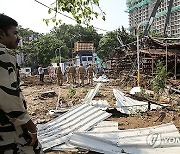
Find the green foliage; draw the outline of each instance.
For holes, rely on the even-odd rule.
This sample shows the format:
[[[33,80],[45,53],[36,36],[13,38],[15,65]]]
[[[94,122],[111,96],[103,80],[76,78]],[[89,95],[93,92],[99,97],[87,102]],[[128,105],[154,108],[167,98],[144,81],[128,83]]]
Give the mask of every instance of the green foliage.
[[[118,41],[116,37],[117,36],[115,32],[108,32],[108,33],[104,35],[101,39],[99,43],[99,47],[97,52],[98,56],[102,58],[103,59],[109,58],[110,55],[111,57],[110,53],[112,53],[115,48],[118,47]]]
[[[98,44],[101,37],[94,29],[93,27],[88,27],[85,28],[79,25],[74,25],[76,26],[63,24],[57,28],[57,27],[53,29],[50,33],[45,34],[41,34],[34,32],[33,31],[29,29],[25,29],[20,26],[19,29],[19,33],[21,37],[22,39],[23,37],[23,45],[19,50],[19,51],[24,53],[25,55],[25,61],[27,66],[32,66],[40,64],[42,64],[45,66],[49,65],[49,63],[54,62],[59,62],[60,57],[59,56],[60,52],[61,54],[61,61],[63,62],[65,61],[72,56],[72,51],[74,46],[74,42],[81,40],[86,41],[92,41],[94,42],[96,47],[98,47]],[[28,38],[37,38],[31,40]],[[58,48],[59,48],[62,47],[59,52]]]
[[[152,82],[152,88],[155,94],[155,98],[158,98],[159,94],[163,91],[164,91],[164,90],[168,76],[167,72],[166,71],[166,66],[163,66],[163,63],[159,60],[156,67],[156,74],[154,78],[153,77],[151,84]]]
[[[80,26],[81,25],[74,25],[76,26],[63,24],[57,28],[55,28],[52,32],[57,38],[63,40],[63,42],[65,42],[67,47],[70,49],[72,44],[72,48],[73,47],[73,43],[77,41],[93,41],[95,43],[95,47],[98,47],[99,41],[101,37],[96,31],[93,27],[88,27],[88,28]]]
[[[162,33],[158,33],[153,30],[151,30],[150,33],[151,36],[154,37],[160,37],[158,38],[164,37],[164,34]]]
[[[136,94],[138,95],[137,96],[148,99],[151,97],[150,94],[147,93],[145,89],[141,88],[141,92]]]
[[[25,57],[25,65],[30,65],[30,67],[36,58],[37,54],[37,48],[36,44],[39,38],[39,36],[42,36],[38,33],[33,31],[28,28],[22,28],[22,26],[18,26],[18,29],[19,35],[23,41],[23,45],[18,49],[20,53],[21,52],[24,53]]]
[[[76,94],[76,90],[73,88],[69,88],[69,92],[68,96],[71,98]]]
[[[33,33],[33,31],[27,28],[25,29],[26,28],[21,28],[23,27],[19,25],[18,28],[18,32],[21,37],[25,39],[26,37],[32,35]]]
[[[60,61],[60,56],[56,56],[58,57],[54,57],[51,59],[50,60],[51,63],[59,63]],[[61,57],[61,61],[62,63],[67,61],[68,60],[63,57]]]
[[[59,56],[60,53],[61,53],[62,58],[63,57],[67,57],[68,53],[68,51],[66,51],[66,47],[61,48],[59,54],[59,50],[56,48],[62,47],[60,46],[64,46],[63,42],[55,37],[56,36],[49,34],[48,34],[41,36],[39,39],[39,40],[36,45],[38,46],[38,62],[43,64],[48,65],[50,63],[50,59],[54,58],[57,54]]]
[[[127,44],[134,41],[135,39],[132,35],[128,34],[126,30],[125,30],[123,26],[120,30],[120,28],[114,31],[108,32],[103,36],[99,42],[99,46],[97,50],[97,53],[99,57],[103,59],[107,59],[116,55],[117,57],[118,52],[119,52],[121,51],[117,51],[114,49],[121,47],[120,43],[118,41],[117,36],[121,38],[123,42],[123,44]]]
[[[99,6],[99,0],[56,0],[56,1],[48,11],[49,14],[53,14],[53,17],[50,19],[44,19],[44,21],[47,25],[48,24],[50,20],[58,25],[60,23],[56,21],[58,17],[57,16],[59,12],[65,12],[69,13],[78,24],[82,24],[89,25],[91,20],[98,17],[100,15],[98,14],[102,14],[102,20],[105,20],[105,14],[101,9]],[[98,12],[96,12],[97,8],[100,10],[100,13]]]
[[[79,25],[74,25],[76,26],[63,24],[58,27],[56,27],[49,33],[45,34],[41,34],[31,31],[33,30],[25,29],[19,26],[19,33],[20,35],[23,39],[23,45],[19,50],[25,54],[26,65],[29,66],[36,65],[41,63],[45,66],[49,65],[49,63],[54,62],[59,62],[60,57],[59,56],[59,50],[56,50],[62,46],[64,46],[60,49],[61,57],[61,61],[63,62],[72,57],[72,52],[74,47],[74,43],[78,41],[90,41],[94,42],[97,53],[101,58],[106,59],[113,56],[118,52],[121,52],[114,49],[120,46],[116,36],[120,36],[124,44],[125,44],[129,43],[133,41],[133,37],[127,33],[125,29],[123,27],[114,31],[110,32],[107,33],[103,36],[97,33],[95,29],[91,26],[87,27],[83,27]],[[29,37],[34,37],[37,39],[33,40],[28,40]]]
[[[49,19],[43,19],[43,21],[46,23],[47,27],[49,23]]]

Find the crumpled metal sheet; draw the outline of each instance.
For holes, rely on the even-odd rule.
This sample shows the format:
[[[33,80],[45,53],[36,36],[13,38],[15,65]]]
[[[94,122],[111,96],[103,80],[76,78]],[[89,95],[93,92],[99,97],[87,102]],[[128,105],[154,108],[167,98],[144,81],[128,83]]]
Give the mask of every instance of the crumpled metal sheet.
[[[103,121],[99,123],[92,128],[89,132],[101,132],[99,133],[103,132],[107,132],[118,131],[118,122],[112,121]]]
[[[102,153],[109,154],[131,153],[136,154],[151,154],[153,153],[158,154],[171,153],[175,154],[179,154],[180,148],[179,143],[178,142],[173,144],[172,142],[174,138],[180,139],[180,135],[177,129],[173,123],[167,123],[169,124],[164,124],[157,126],[142,128],[123,130],[114,131],[100,132],[77,132],[72,135],[70,140],[69,141],[71,144],[84,149],[90,149],[90,150]],[[169,138],[172,138],[168,141],[168,140]]]
[[[110,107],[110,106],[107,101],[108,100],[92,100],[90,104],[91,105],[98,107],[103,110],[105,110]]]
[[[106,110],[109,106],[110,107],[107,101],[105,100],[92,100],[96,94],[99,90],[101,86],[102,83],[97,83],[96,87],[93,89],[89,90],[86,96],[85,97],[84,101],[82,102],[87,103],[94,106],[101,108],[102,110]]]
[[[118,122],[112,121],[102,121],[96,125],[90,130],[88,131],[93,132],[97,132],[95,133],[99,132],[101,133],[102,132],[107,132],[118,131]],[[74,146],[68,142],[54,147],[51,149],[54,150],[58,151],[58,150],[62,151],[66,151],[77,152],[78,151],[78,147]]]
[[[122,113],[127,114],[134,114],[140,112],[144,112],[148,110],[148,105],[149,105],[147,101],[139,101],[126,96],[119,90],[115,89],[113,89],[113,92],[117,101],[116,102],[116,109]],[[161,108],[161,106],[154,104],[150,104],[150,108],[153,109]]]
[[[111,116],[112,115],[108,113],[99,109],[99,108],[92,106],[88,104],[82,104],[72,108],[72,109],[49,122],[45,124],[38,125],[38,136],[39,140],[42,145],[44,151],[53,147],[64,143],[69,140],[70,137],[74,132],[79,131],[86,131],[92,128],[93,126],[107,118]]]
[[[94,78],[92,79],[96,82],[109,82],[110,80],[110,78],[109,80],[105,74],[104,74],[98,78]]]
[[[99,90],[102,84],[103,83],[97,83],[96,87],[93,89],[89,90],[83,101],[85,103],[90,103],[96,94]]]

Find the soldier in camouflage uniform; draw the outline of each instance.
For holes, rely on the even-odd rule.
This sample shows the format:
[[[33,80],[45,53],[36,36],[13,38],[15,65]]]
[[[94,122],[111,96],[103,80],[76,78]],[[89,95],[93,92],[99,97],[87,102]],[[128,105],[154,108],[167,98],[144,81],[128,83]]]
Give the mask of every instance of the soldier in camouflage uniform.
[[[80,83],[81,81],[80,85],[84,86],[84,82],[86,71],[82,63],[81,62],[79,69],[78,68],[79,79]]]
[[[66,75],[67,83],[70,83],[70,73],[69,72],[70,64],[66,67],[65,71]]]
[[[93,67],[90,63],[89,66],[87,68],[87,74],[88,80],[88,84],[92,84],[93,86],[93,73],[95,72]]]
[[[73,67],[72,63],[69,69],[69,71],[71,82],[72,84],[76,84],[76,69],[74,65]]]
[[[57,82],[59,86],[62,86],[63,82],[63,75],[60,64],[58,62],[57,64],[57,68],[55,70],[57,77]]]
[[[76,66],[76,81],[78,85],[80,85],[79,80],[79,73],[78,75],[79,70],[79,66]]]
[[[27,112],[27,108],[26,103],[23,98],[21,91],[18,85],[19,81],[17,73],[18,65],[17,65],[15,57],[9,54],[10,49],[16,49],[18,45],[19,39],[18,32],[16,28],[18,24],[15,20],[3,14],[0,14],[0,75],[1,73],[0,80],[0,154],[36,154],[43,153],[40,145],[37,139],[36,125],[32,121],[28,113]]]

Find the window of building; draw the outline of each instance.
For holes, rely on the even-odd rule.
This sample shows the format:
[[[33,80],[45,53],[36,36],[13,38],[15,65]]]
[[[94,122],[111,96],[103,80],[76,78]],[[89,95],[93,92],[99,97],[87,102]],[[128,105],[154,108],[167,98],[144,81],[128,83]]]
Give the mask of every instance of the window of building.
[[[88,57],[88,61],[92,61],[92,57]]]
[[[82,57],[82,61],[87,61],[87,58],[86,57]]]

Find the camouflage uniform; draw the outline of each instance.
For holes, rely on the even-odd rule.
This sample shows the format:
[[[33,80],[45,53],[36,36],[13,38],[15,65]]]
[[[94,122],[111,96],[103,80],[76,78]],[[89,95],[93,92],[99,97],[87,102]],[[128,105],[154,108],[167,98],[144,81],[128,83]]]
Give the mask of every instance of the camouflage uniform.
[[[90,65],[90,67],[89,65],[87,69],[88,83],[91,84],[89,83],[93,84],[93,74],[94,70],[92,65]]]
[[[76,70],[74,66],[70,66],[69,71],[70,76],[71,80],[71,83],[75,84],[76,82]]]
[[[79,70],[79,66],[76,66],[76,80],[78,84],[80,84],[79,81],[79,73],[78,75]]]
[[[80,66],[78,70],[80,70],[78,72],[79,76],[79,80],[82,82],[80,83],[83,87],[84,85],[84,80],[86,72],[85,68],[83,67],[85,66]]]
[[[50,82],[53,82],[55,73],[55,70],[53,66],[49,66],[48,68],[48,72],[50,80]]]
[[[57,79],[58,85],[62,85],[63,83],[63,74],[60,66],[59,65],[56,69]]]
[[[7,53],[8,49],[6,49],[4,45],[0,44],[0,75],[1,73],[0,80],[0,154],[25,154],[36,154],[43,153],[40,145],[37,139],[35,146],[30,146],[31,140],[31,138],[27,130],[24,126],[30,119],[30,118],[27,112],[26,102],[24,100],[20,89],[18,84],[19,80],[17,73],[17,65],[15,57]]]
[[[66,71],[67,83],[71,82],[70,81],[70,75],[69,70],[70,66],[68,66],[66,67]]]

